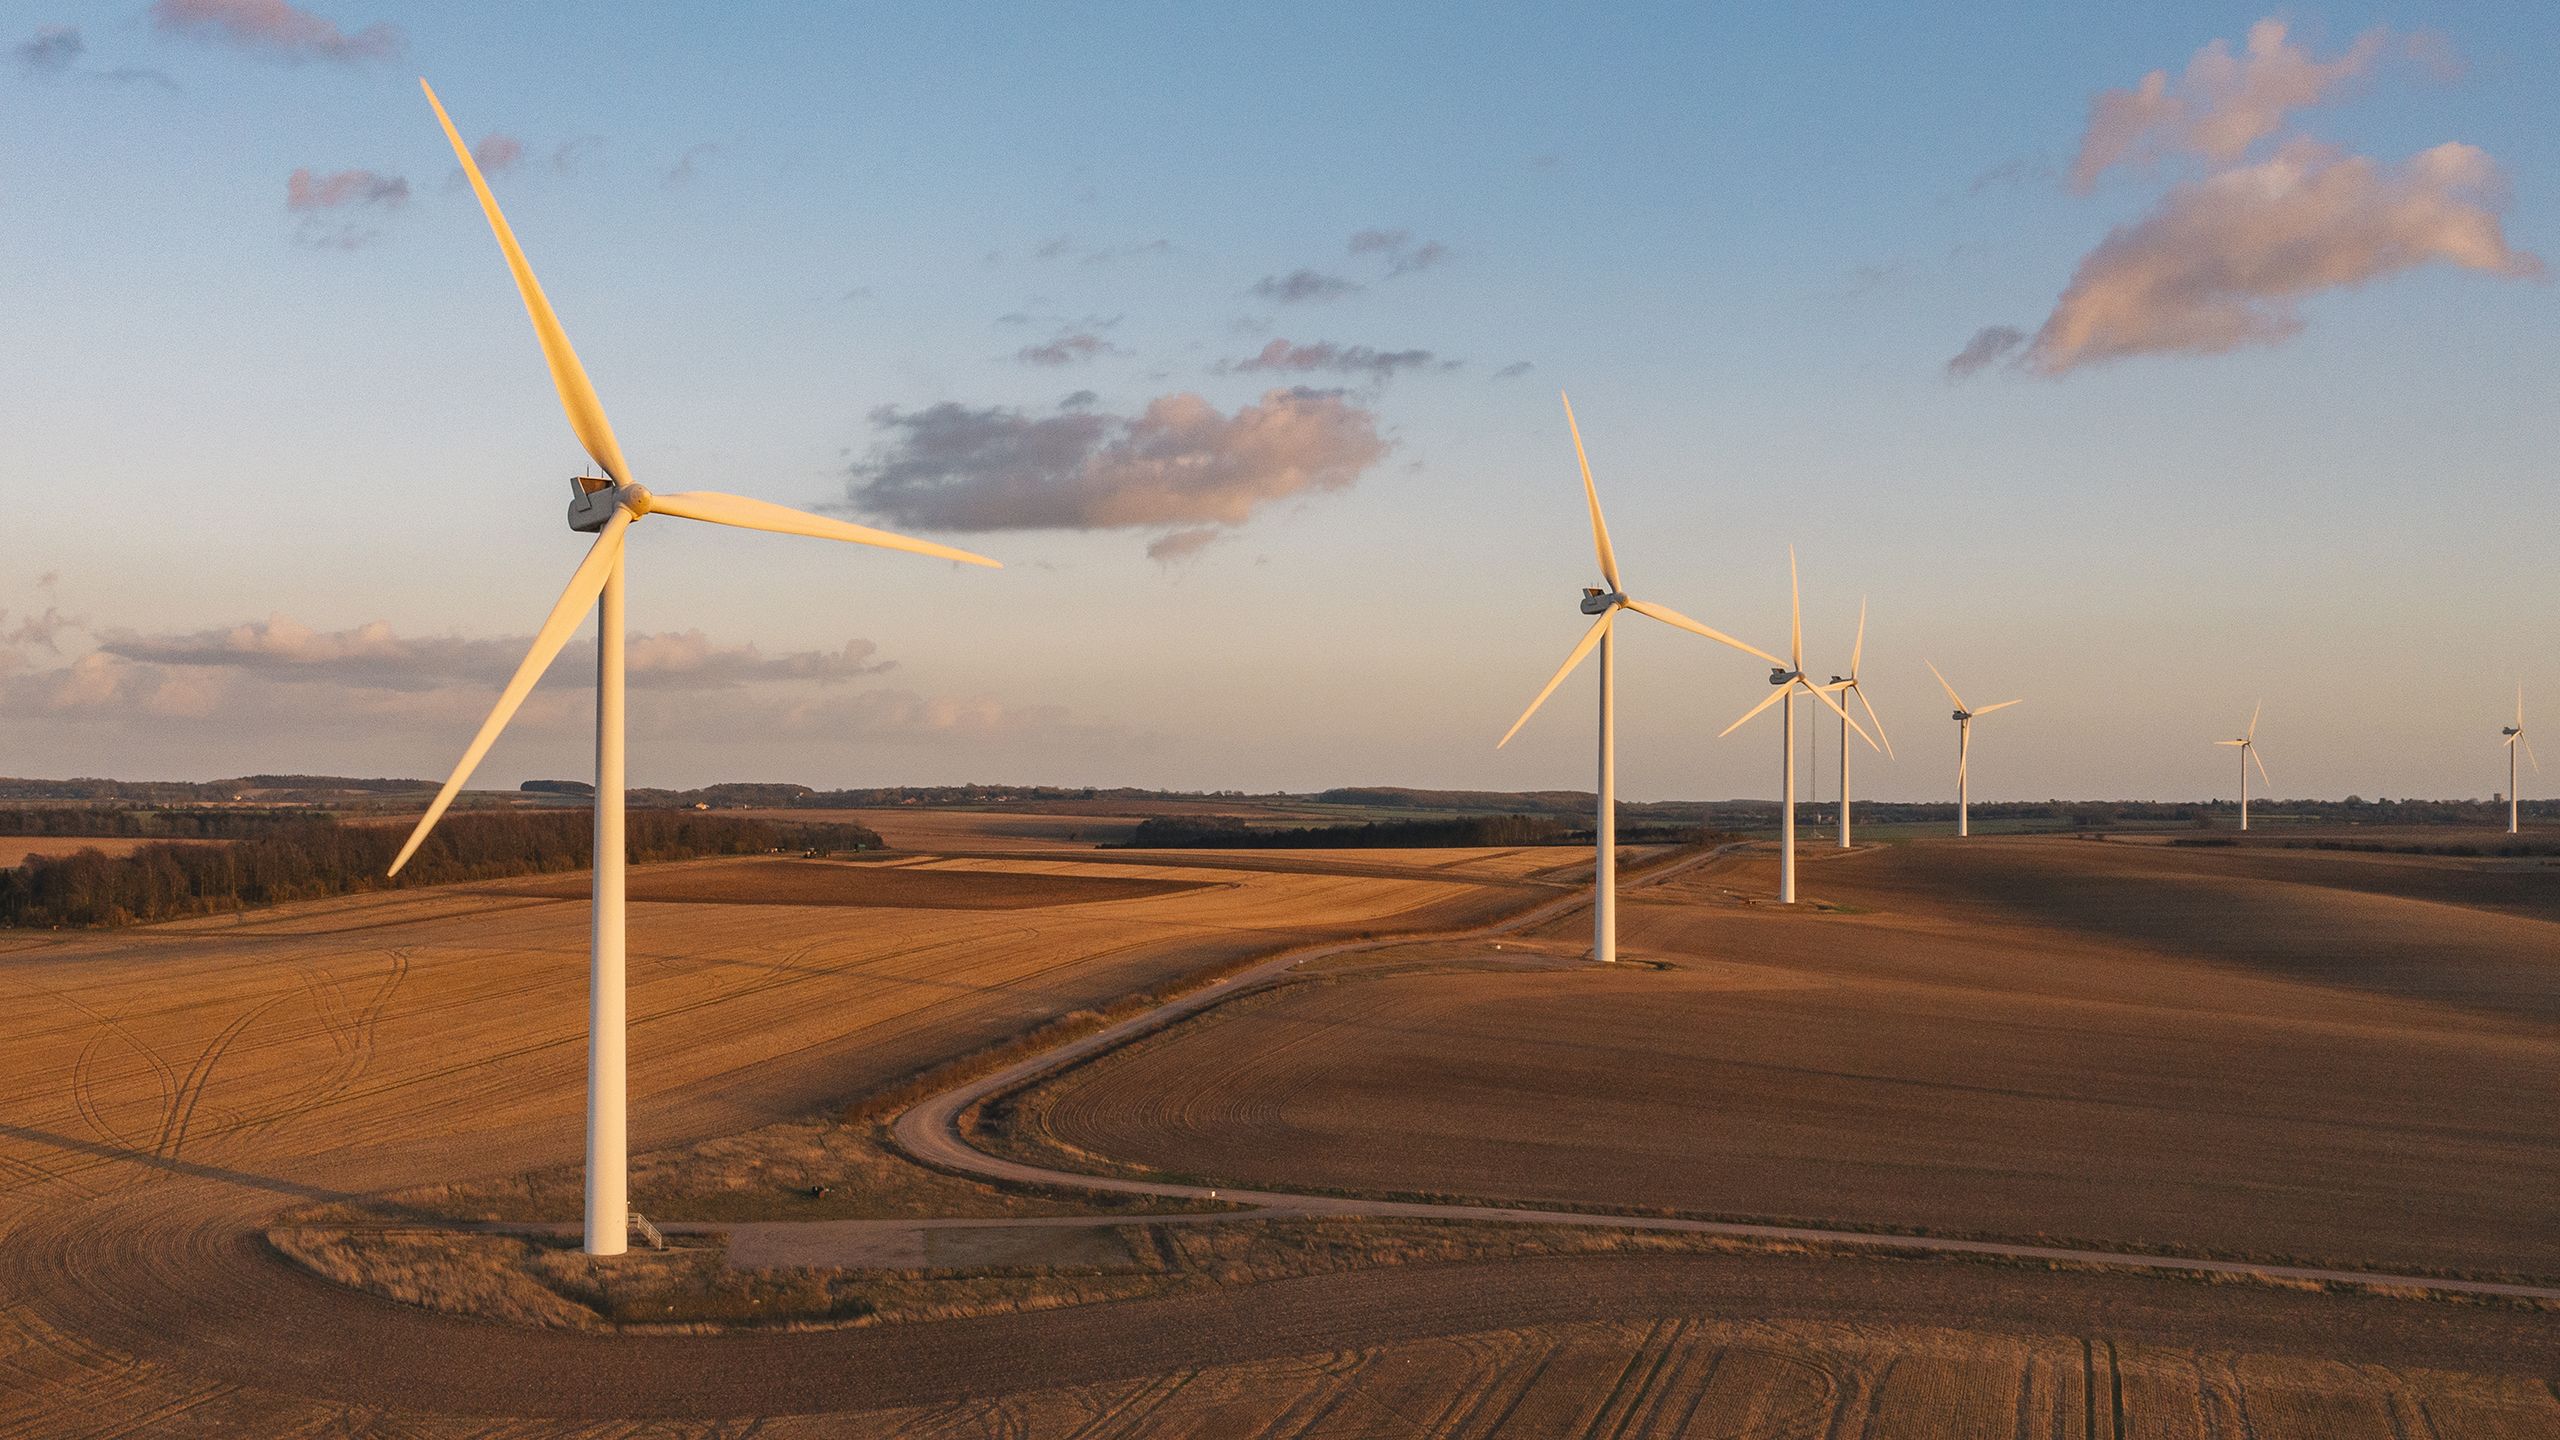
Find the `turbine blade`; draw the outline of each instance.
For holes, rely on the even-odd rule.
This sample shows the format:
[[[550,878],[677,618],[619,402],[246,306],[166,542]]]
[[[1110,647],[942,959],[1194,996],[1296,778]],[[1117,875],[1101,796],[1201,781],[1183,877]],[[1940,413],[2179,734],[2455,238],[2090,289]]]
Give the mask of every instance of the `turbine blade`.
[[[2540,773],[2540,767],[2528,740],[2519,735],[2518,739],[2523,742],[2522,748],[2535,773]]]
[[[1506,746],[1549,697],[1602,639],[1612,624],[1616,613],[1614,609],[1602,614],[1568,655],[1564,662],[1497,744],[1497,749]]]
[[[1967,708],[1961,698],[1953,689],[1951,685],[1933,663],[1923,660],[1957,709],[1962,710]]]
[[[1781,664],[1776,657],[1747,643],[1703,625],[1667,607],[1647,602],[1631,599],[1626,602],[1626,608],[1672,626],[1693,632],[1737,649],[1775,665]]]
[[[2220,747],[2246,746],[2249,742],[2242,740],[2235,739],[2211,742]]]
[[[2255,763],[2263,781],[2271,787],[2272,781],[2268,774],[2258,753],[2253,744],[2246,747],[2246,752],[2250,759]]]
[[[500,245],[530,317],[570,424],[588,455],[618,484],[630,484],[630,475],[604,411],[572,347],[476,163],[432,89],[422,77],[421,84]]]
[[[536,635],[531,648],[461,758],[387,871],[395,876],[412,857],[536,683],[594,605],[623,549],[631,514],[617,510],[575,572]]]
[[[1853,681],[1858,678],[1863,648],[1863,637],[1866,624],[1868,603],[1866,597],[1862,596],[1860,613],[1853,648],[1852,661],[1849,674]]]
[[[1590,468],[1568,395],[1560,391],[1578,462],[1585,485],[1597,555],[1602,575],[1614,592],[1622,589],[1616,562]]]
[[[1788,686],[1775,686],[1768,697],[1748,711],[1718,734],[1718,738],[1724,738],[1779,701],[1788,693]]]
[[[2263,708],[2263,702],[2261,699],[2253,710],[2253,715],[2246,733],[2249,739],[2254,740],[2254,736]]]
[[[1862,686],[1853,684],[1850,688],[1876,728],[1878,738],[1883,742],[1884,753],[1890,758],[1894,758],[1894,753],[1879,717],[1864,693]]]
[[[973,553],[927,541],[914,539],[750,498],[715,492],[683,492],[647,495],[646,511],[711,523],[874,546],[993,568],[1003,568],[999,562]]]
[[[2014,699],[2009,701],[1999,703],[1981,708],[1972,712],[1976,718],[2022,703],[2021,700]]]
[[[1834,692],[1848,688],[1845,683],[1838,686],[1819,687],[1800,680],[1793,683],[1801,685],[1839,715],[1842,720],[1874,749],[1879,749],[1876,740],[1839,704]]]
[[[1791,639],[1790,668],[1799,672],[1803,669],[1800,588],[1798,584],[1796,552],[1791,544],[1789,548],[1791,604]]]

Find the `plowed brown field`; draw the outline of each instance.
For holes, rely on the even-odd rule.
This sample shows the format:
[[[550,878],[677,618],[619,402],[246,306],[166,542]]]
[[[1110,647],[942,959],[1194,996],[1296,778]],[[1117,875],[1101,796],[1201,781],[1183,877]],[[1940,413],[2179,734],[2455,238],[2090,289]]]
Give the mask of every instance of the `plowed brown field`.
[[[810,1333],[595,1335],[514,1330],[383,1304],[302,1274],[264,1250],[267,1217],[310,1200],[559,1163],[578,1154],[587,911],[535,882],[396,893],[111,934],[8,936],[0,950],[0,1435],[508,1436],[2013,1435],[2493,1436],[2553,1434],[2552,1316],[2522,1311],[1966,1264],[1782,1255],[1673,1255],[1414,1265],[1048,1313]],[[723,860],[642,872],[670,898],[706,885],[730,904],[634,901],[631,974],[633,1139],[643,1148],[726,1134],[835,1104],[1040,1021],[1241,957],[1329,937],[1445,929],[1551,897],[1577,867],[1557,851],[1051,857],[892,862],[1012,889],[1116,879],[1196,887],[1020,909],[742,902],[715,877],[771,863]],[[1881,1002],[2025,1046],[2039,1026],[2168,1003],[2062,985],[2053,926],[1932,912],[1878,890],[1870,916],[1775,916],[1723,903],[1729,871],[1629,905],[1637,949],[1713,956],[1647,975],[1420,975],[1306,989],[1199,1028],[1263,1024],[1307,996],[1369,994],[1364,1044],[1333,1062],[1404,1077],[1371,1097],[1408,1130],[1395,1188],[1451,1183],[1451,1165],[1538,1194],[1628,1146],[1640,1176],[1684,1148],[1610,1120],[1556,1129],[1537,1105],[1491,1111],[1436,1069],[1408,1061],[1468,1013],[1430,1010],[1431,987],[1574,984],[1621,1002],[1561,1042],[1496,1054],[1523,1095],[1566,1091],[1557,1064],[1625,1094],[1663,1087],[1689,1066],[1747,1073],[1714,1007],[1880,987]],[[2490,1137],[2532,1130],[2538,1093],[2525,1058],[2479,1072],[2460,1126],[2436,1113],[2448,1075],[2393,1092],[2393,1065],[2467,1066],[2550,1042],[2520,982],[2487,965],[2459,1005],[2217,960],[2157,957],[2189,986],[2177,1004],[2255,1040],[2274,1029],[2310,1054],[2386,1048],[2337,1069],[2437,1164],[2481,1163]],[[1928,1101],[1861,1117],[1877,1091],[1848,1084],[1822,1123],[1850,1137],[1905,1124],[1966,1093],[1916,1035],[1861,1054],[1802,1020],[1806,1074],[1917,1065]],[[1392,1125],[1297,1134],[1286,1101],[1225,1120],[1261,1137],[1255,1173],[1296,1184]],[[2115,1093],[2127,1055],[2029,1046],[2065,1098]],[[1235,1064],[1285,1097],[1322,1034],[1299,1022]],[[1883,1191],[1854,1164],[1803,1189],[1813,1214],[1836,1216]],[[1796,1141],[1776,1112],[1720,1120],[1782,1157]],[[1864,960],[1827,941],[1771,953],[1780,932],[1870,936]],[[2525,1201],[2487,1228],[2530,1259]],[[1984,1133],[1978,1158],[1996,1183],[2019,1167]],[[1822,865],[1811,888],[1846,898],[1850,867]],[[2116,955],[2128,941],[2079,936],[2068,955]],[[2348,1162],[2388,1159],[2385,1148],[2341,1136]],[[1586,1052],[1653,1067],[1603,1077]],[[2265,1194],[2271,1219],[2322,1197]],[[2263,1019],[2313,993],[2337,1008]],[[1661,1106],[1633,1116],[1676,1130],[1693,1121]],[[2296,1074],[2267,1104],[2297,1105],[2310,1080]],[[2440,1244],[2443,1218],[2417,1213],[2407,1228]],[[2197,1042],[2181,1053],[2197,1063],[2241,1053]],[[2548,1175],[2520,1168],[2516,1188],[2549,1195]],[[1238,1159],[1209,1144],[1180,1168]],[[1553,925],[1569,951],[1579,911]]]
[[[1764,863],[1637,892],[1622,912],[1625,955],[1667,961],[1673,969],[1364,976],[1257,996],[1067,1074],[1036,1096],[1031,1121],[1074,1149],[1231,1185],[1300,1185],[1791,1219],[2377,1266],[2560,1278],[2560,927],[2516,912],[2508,877],[2418,860],[2405,867],[2318,855],[2136,849],[2075,841],[1977,841],[1867,851],[1808,866],[1807,892],[1856,912],[1793,914],[1720,902],[1765,891]]]
[[[1018,910],[1136,899],[1200,888],[1213,882],[1080,873],[975,870],[890,863],[758,859],[721,867],[646,867],[631,875],[626,887],[629,901],[649,903],[842,906],[931,910]],[[580,900],[589,892],[587,875],[549,876],[544,884],[519,886],[502,893]]]

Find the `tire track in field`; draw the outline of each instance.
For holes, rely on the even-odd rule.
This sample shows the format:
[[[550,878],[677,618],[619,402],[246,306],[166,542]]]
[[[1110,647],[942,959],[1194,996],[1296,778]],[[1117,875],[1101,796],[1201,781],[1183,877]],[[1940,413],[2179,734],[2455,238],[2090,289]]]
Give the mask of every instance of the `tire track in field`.
[[[1127,1434],[1159,1412],[1199,1375],[1197,1368],[1185,1368],[1148,1381],[1128,1398],[1098,1414],[1061,1440],[1094,1440],[1111,1433]]]
[[[87,1004],[68,993],[38,985],[48,995],[90,1017],[100,1027],[73,1067],[72,1097],[84,1120],[108,1143],[131,1146],[131,1140],[105,1120],[95,1094],[94,1065],[97,1051],[109,1037],[119,1039],[144,1060],[160,1087],[163,1115],[174,1106],[178,1089],[174,1070],[163,1057],[120,1019]]]
[[[329,1078],[283,1106],[228,1129],[223,1133],[261,1134],[299,1118],[346,1095],[370,1066],[376,1053],[375,1039],[381,1017],[409,976],[414,947],[390,947],[386,952],[389,962],[384,975],[362,1005],[350,1011],[346,1008],[344,984],[312,965],[306,986],[314,1001],[313,1009],[339,1056],[339,1066]]]
[[[177,1159],[186,1141],[193,1119],[217,1065],[248,1026],[281,1003],[283,996],[276,996],[253,1005],[239,1013],[208,1042],[179,1088],[179,1102],[172,1105],[151,1153],[162,1159]]]

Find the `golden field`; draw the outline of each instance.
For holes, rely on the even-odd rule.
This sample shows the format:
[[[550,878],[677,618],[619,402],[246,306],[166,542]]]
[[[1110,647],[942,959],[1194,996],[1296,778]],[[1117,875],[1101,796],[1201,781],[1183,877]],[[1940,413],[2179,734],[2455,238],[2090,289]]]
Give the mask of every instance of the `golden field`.
[[[1744,1247],[1557,1253],[1354,1231],[1312,1272],[1202,1238],[1180,1286],[1096,1283],[1124,1299],[1019,1313],[701,1334],[514,1328],[384,1302],[315,1278],[268,1248],[275,1216],[448,1181],[490,1186],[576,1160],[582,1111],[586,911],[574,885],[542,876],[116,932],[0,937],[13,1044],[0,1054],[0,1435],[1544,1435],[2531,1436],[2560,1431],[2549,1311],[2087,1270]],[[1519,941],[1546,963],[1492,969],[1439,942],[1346,957],[1070,1071],[1030,1093],[1022,1144],[1068,1146],[1101,1162],[1293,1187],[1534,1199],[2552,1277],[2555,1028],[2550,883],[2477,864],[2016,840],[1896,846],[1808,864],[1805,888],[1829,908],[1786,914],[1764,905],[1766,856],[1719,860],[1625,899],[1626,967],[1575,966],[1589,914],[1569,907]],[[1566,850],[1108,853],[1030,835],[977,845],[943,816],[946,852],[847,862],[711,860],[633,872],[631,1078],[638,1207],[670,1166],[760,1128],[822,1152],[830,1116],[925,1069],[1074,1013],[1313,942],[1451,932],[1563,898],[1589,867]]]

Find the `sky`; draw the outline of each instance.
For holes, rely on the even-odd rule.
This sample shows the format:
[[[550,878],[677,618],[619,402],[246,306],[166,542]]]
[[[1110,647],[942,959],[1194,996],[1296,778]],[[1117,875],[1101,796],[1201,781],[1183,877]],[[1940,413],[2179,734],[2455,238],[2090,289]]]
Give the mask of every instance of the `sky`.
[[[1571,393],[1629,593],[1783,652],[1790,545],[1801,567],[1809,672],[1843,671],[1865,599],[1864,682],[1896,753],[1858,757],[1858,794],[1904,801],[1952,796],[1955,729],[1925,659],[1981,707],[1971,774],[1976,799],[2229,797],[2233,736],[2262,699],[2261,748],[2279,796],[2484,796],[2502,788],[2515,687],[2560,706],[2549,565],[2560,131],[2547,122],[2560,16],[2544,7],[1950,6],[1374,7],[434,4],[363,0],[0,0],[0,773],[206,779],[255,772],[444,775],[585,548],[562,518],[580,453],[499,253],[416,82],[426,76],[474,149],[646,486],[733,491],[989,553],[1003,571],[653,517],[630,545],[632,783],[1026,783],[1305,790],[1337,785],[1588,788],[1594,675],[1577,673],[1506,748],[1494,744],[1581,634],[1580,588],[1600,582],[1559,391]],[[1769,796],[1779,773],[1775,717],[1715,736],[1768,690],[1765,664],[1633,617],[1618,649],[1619,780],[1627,798]],[[589,773],[591,648],[569,648],[474,783]],[[1836,731],[1820,728],[1818,792],[1833,793]]]

